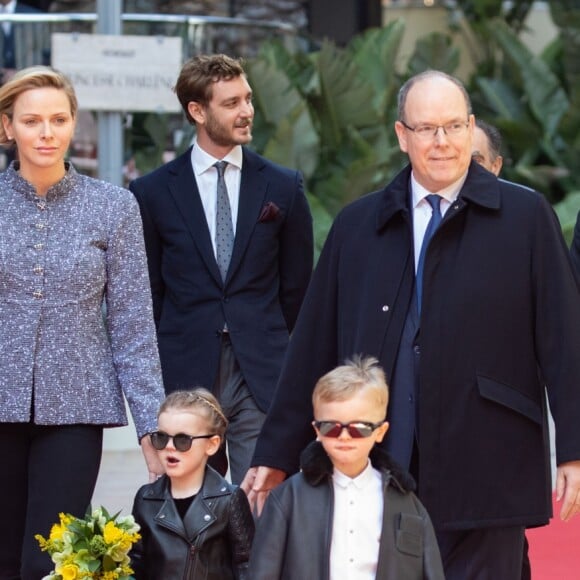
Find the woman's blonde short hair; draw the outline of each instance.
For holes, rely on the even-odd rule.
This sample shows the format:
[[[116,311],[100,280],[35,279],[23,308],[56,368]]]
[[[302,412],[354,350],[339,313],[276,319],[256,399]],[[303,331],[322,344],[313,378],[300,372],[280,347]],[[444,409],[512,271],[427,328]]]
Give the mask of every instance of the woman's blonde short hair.
[[[62,73],[50,67],[44,66],[34,66],[20,70],[0,88],[0,115],[5,115],[12,120],[14,109],[14,105],[19,96],[25,92],[30,90],[42,88],[53,88],[64,91],[69,101],[72,118],[76,118],[78,107],[78,103],[75,91],[73,86],[69,79]],[[0,144],[12,144],[11,140],[7,138],[2,122],[0,124]]]

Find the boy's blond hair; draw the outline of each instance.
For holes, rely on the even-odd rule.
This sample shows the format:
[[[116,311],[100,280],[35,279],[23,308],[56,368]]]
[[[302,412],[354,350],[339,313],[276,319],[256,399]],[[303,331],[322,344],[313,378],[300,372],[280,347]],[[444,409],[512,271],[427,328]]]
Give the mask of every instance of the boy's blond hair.
[[[388,403],[389,393],[385,375],[376,358],[371,356],[354,355],[351,359],[346,359],[344,364],[335,368],[319,379],[315,386],[312,397],[313,407],[322,402],[345,401],[361,390],[368,389],[374,393],[377,407],[384,408],[385,416]]]
[[[170,409],[182,410],[195,412],[207,419],[210,431],[218,435],[223,439],[228,423],[228,421],[224,414],[218,401],[213,394],[204,388],[199,387],[191,390],[174,391],[168,395],[161,405],[157,416]]]

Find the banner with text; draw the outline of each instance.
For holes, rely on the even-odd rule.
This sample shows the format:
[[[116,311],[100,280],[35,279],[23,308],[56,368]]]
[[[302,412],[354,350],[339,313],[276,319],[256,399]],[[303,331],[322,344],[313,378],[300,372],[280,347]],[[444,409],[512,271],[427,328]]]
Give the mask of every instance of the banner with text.
[[[172,89],[177,79],[182,63],[182,39],[175,37],[161,37],[54,33],[52,37],[52,66],[67,75],[73,83],[81,109],[101,111],[131,111],[176,112],[181,110],[178,100]]]

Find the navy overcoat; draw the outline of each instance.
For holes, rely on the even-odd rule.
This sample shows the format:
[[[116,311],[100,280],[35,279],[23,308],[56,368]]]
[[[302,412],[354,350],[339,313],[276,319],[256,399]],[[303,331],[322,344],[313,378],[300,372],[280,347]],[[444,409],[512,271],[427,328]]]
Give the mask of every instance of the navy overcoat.
[[[580,460],[580,294],[557,218],[545,198],[537,192],[499,179],[472,162],[462,190],[433,237],[426,258],[421,322],[418,409],[419,443],[419,495],[438,529],[456,529],[502,525],[530,525],[546,523],[551,513],[551,488],[545,384],[555,419],[557,462]],[[414,289],[413,241],[409,198],[410,167],[405,168],[385,189],[361,198],[344,209],[335,220],[308,291],[282,371],[275,398],[260,437],[253,463],[295,471],[300,451],[312,437],[311,393],[316,379],[355,353],[376,355],[391,378],[406,314]]]

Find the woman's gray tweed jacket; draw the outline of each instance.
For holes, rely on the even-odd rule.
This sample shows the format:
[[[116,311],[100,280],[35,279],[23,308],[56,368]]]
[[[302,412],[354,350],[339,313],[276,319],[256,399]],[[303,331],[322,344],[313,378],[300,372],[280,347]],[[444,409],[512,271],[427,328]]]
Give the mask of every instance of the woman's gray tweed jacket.
[[[302,472],[293,476],[272,491],[267,500],[262,514],[258,521],[250,559],[249,576],[252,580],[328,580],[333,511],[332,463],[320,443],[315,441],[306,448],[301,457]],[[371,464],[382,473],[384,499],[383,524],[379,548],[376,580],[445,580],[434,530],[426,510],[412,491],[415,485],[411,477],[400,469],[381,448],[375,447],[370,454]]]
[[[137,204],[129,191],[79,174],[69,164],[65,177],[48,191],[46,197],[37,196],[32,185],[23,179],[13,163],[0,177],[0,422],[28,422],[32,418],[36,424],[49,425],[67,424],[122,425],[127,423],[122,393],[127,398],[139,437],[155,428],[157,410],[163,395],[141,221]]]

